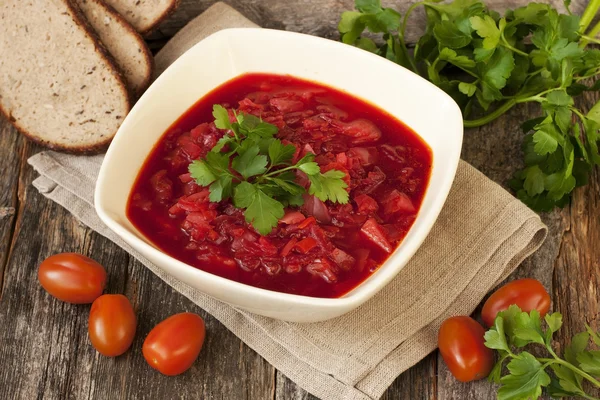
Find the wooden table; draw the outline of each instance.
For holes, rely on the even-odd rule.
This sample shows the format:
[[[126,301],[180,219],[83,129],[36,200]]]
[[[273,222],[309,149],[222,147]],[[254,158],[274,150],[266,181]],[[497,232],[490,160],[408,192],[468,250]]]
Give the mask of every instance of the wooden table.
[[[0,399],[93,399],[182,398],[249,400],[272,399],[315,399],[255,353],[212,317],[173,290],[121,249],[84,226],[59,206],[45,199],[30,184],[36,175],[27,164],[27,158],[43,149],[18,134],[5,119],[0,117],[0,300]],[[540,279],[552,293],[554,309],[563,313],[565,325],[558,338],[562,343],[587,323],[598,329],[600,273],[600,176],[596,170],[588,187],[576,189],[570,206],[542,216],[549,227],[549,236],[543,247],[517,270],[512,278],[529,276]],[[139,319],[138,334],[131,350],[115,360],[101,356],[89,345],[87,334],[88,306],[74,306],[54,300],[39,286],[36,273],[38,264],[51,254],[67,251],[86,253],[107,267],[109,278],[107,292],[125,294],[133,303]],[[164,377],[148,367],[141,354],[142,340],[155,324],[170,315],[185,311],[196,312],[205,318],[208,332],[203,352],[191,371],[177,377]],[[521,106],[487,127],[466,131],[462,156],[492,179],[503,185],[521,163],[520,145],[522,134],[518,124],[539,111],[535,106]],[[306,0],[300,1],[258,0],[231,0],[231,4],[254,21],[266,27],[299,31],[335,39],[337,20],[342,11],[352,7],[353,0]],[[388,399],[494,399],[496,389],[485,381],[467,384],[454,381],[436,351],[396,379],[383,398]],[[212,4],[210,0],[182,0],[180,8],[149,40],[151,47],[157,49],[184,24]],[[587,110],[596,100],[596,94],[587,94],[580,105]],[[385,5],[406,9],[409,2],[384,0]],[[574,11],[582,10],[581,4],[573,4]]]

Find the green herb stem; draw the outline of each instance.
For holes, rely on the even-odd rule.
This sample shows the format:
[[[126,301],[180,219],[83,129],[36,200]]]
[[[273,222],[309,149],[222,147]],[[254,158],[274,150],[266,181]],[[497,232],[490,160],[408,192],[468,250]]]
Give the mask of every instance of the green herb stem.
[[[599,32],[597,32],[593,35],[589,35],[591,36],[585,35],[581,35],[579,36],[583,39],[580,42],[579,46],[582,47],[584,47],[590,42],[597,44],[600,44],[600,40],[593,37]]]
[[[407,10],[404,15],[401,28],[400,33],[403,38],[405,37],[406,29],[409,16],[417,7],[427,4],[428,3],[424,1],[420,1],[411,5]]]
[[[569,369],[587,380],[596,387],[600,388],[600,382],[590,375],[584,371],[583,371],[570,363],[559,358],[552,352],[554,359],[548,358],[541,358],[537,359],[541,362],[546,362],[548,365],[553,364],[558,364],[563,366]]]
[[[496,119],[509,110],[519,102],[514,98],[512,98],[503,104],[492,112],[480,118],[473,120],[467,120],[463,121],[464,127],[467,128],[473,128],[481,126],[491,122]]]
[[[580,32],[585,32],[597,13],[600,8],[600,0],[591,0],[585,10],[581,17],[580,22]]]
[[[515,53],[525,57],[529,57],[530,56],[526,53],[518,49],[513,46],[506,40],[504,35],[504,31],[502,31],[501,35],[502,43],[503,41],[503,46],[507,48]]]
[[[599,20],[590,31],[585,34],[588,36],[594,38],[600,33],[600,22]]]
[[[397,37],[402,54],[405,59],[408,60],[410,68],[412,71],[418,74],[418,69],[415,62],[414,58],[409,55],[408,53],[408,49],[405,43],[403,33],[401,36],[400,33]]]

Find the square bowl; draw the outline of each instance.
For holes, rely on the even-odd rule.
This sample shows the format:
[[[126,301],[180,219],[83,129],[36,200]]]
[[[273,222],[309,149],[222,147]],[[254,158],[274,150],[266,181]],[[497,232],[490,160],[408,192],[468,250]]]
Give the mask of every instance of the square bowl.
[[[132,247],[171,276],[217,299],[247,311],[283,320],[299,322],[316,322],[336,317],[353,310],[373,296],[398,274],[424,241],[440,212],[451,187],[459,160],[463,132],[462,115],[456,103],[445,93],[421,77],[379,56],[345,44],[304,34],[256,28],[237,28],[219,31],[199,42],[171,65],[151,86],[139,100],[125,119],[113,140],[101,168],[95,191],[95,208],[102,221]],[[411,229],[395,251],[374,273],[358,286],[340,298],[316,298],[270,291],[229,280],[206,272],[179,261],[164,253],[135,228],[126,215],[128,199],[140,169],[156,144],[171,125],[203,96],[222,84],[240,75],[253,72],[289,75],[323,84],[344,91],[373,104],[405,123],[425,141],[432,150],[433,162],[430,179],[420,210]]]

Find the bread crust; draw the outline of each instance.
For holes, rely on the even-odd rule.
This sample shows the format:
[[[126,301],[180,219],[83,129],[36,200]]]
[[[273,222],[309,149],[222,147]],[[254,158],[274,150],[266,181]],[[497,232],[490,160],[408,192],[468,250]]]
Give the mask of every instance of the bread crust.
[[[170,5],[154,22],[154,23],[145,30],[139,33],[143,36],[147,36],[151,34],[160,24],[176,10],[180,3],[180,0],[173,0]]]
[[[146,64],[148,67],[148,72],[142,83],[137,90],[132,90],[134,97],[138,98],[149,86],[153,76],[155,67],[154,58],[147,44],[143,38],[128,21],[111,6],[102,0],[86,0],[94,3],[101,7],[124,28],[132,35],[142,50],[142,55]]]
[[[74,2],[74,0],[59,0],[64,4],[68,11],[76,26],[82,30],[91,40],[100,59],[109,65],[111,74],[116,78],[121,92],[126,105],[126,111],[129,112],[132,105],[132,97],[125,80],[116,63],[99,39],[92,27],[88,23],[80,9]],[[112,140],[116,132],[105,139],[93,144],[68,146],[47,141],[26,130],[0,103],[0,110],[17,130],[34,142],[51,149],[61,151],[77,154],[96,154],[106,149]]]

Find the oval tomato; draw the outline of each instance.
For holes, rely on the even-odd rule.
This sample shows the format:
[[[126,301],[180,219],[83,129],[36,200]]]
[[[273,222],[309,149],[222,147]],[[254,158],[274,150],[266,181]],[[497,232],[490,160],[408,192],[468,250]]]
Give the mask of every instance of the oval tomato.
[[[481,325],[473,319],[467,316],[458,316],[449,318],[443,322],[440,328],[438,336],[438,344],[440,352],[451,373],[460,381],[465,382],[485,378],[490,372],[494,364],[494,351],[484,346],[484,335],[485,331]]]
[[[541,283],[534,279],[526,278],[509,282],[495,291],[484,304],[481,315],[484,322],[488,327],[492,326],[497,315],[501,311],[508,309],[510,305],[514,304],[520,307],[522,311],[529,312],[535,309],[539,312],[542,317],[547,313],[550,307],[551,300],[549,294]]]
[[[113,357],[123,354],[131,345],[135,336],[137,320],[132,306],[128,299],[124,296],[119,294],[113,295],[107,294],[101,296],[94,301],[90,310],[88,330],[91,343],[97,351],[106,356]]]
[[[38,272],[38,278],[41,285],[48,293],[62,301],[77,304],[84,304],[91,303],[102,294],[106,281],[106,271],[99,263],[83,255],[74,253],[60,253],[52,256],[43,261],[40,266]]]
[[[198,356],[202,348],[205,336],[205,324],[201,317],[195,314],[189,313],[182,313],[171,316],[154,327],[148,335],[143,344],[143,355],[149,365],[165,375],[172,376],[180,374],[188,370]]]

